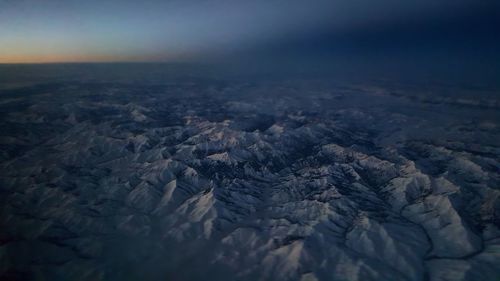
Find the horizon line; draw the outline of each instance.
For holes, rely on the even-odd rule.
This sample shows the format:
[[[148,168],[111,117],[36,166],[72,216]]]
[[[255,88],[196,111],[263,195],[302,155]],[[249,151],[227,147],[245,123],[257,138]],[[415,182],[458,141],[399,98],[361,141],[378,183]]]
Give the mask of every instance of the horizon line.
[[[83,61],[51,62],[0,62],[0,66],[11,65],[46,65],[67,64],[210,64],[212,63],[204,62],[180,61],[137,61],[131,60],[133,61]]]

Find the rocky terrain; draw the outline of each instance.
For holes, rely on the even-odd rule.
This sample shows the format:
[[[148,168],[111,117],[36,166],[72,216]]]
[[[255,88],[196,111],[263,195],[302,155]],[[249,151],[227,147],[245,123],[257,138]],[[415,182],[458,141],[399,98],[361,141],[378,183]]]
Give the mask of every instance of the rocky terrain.
[[[59,82],[37,83],[1,90],[0,100],[0,280],[401,280],[500,280],[500,101],[494,98],[469,98],[433,95],[412,95],[364,85],[326,86],[315,81],[262,83],[208,81],[161,84],[93,81],[77,83]]]

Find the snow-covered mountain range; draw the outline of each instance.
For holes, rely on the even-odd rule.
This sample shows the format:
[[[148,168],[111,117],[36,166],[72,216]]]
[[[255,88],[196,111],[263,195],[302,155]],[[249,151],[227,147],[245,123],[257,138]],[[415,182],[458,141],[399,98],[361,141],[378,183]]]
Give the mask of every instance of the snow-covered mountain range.
[[[416,95],[363,85],[321,86],[315,81],[262,83],[204,81],[165,84],[88,82],[82,83],[42,83],[3,90],[0,99],[0,279],[5,280],[431,280],[499,280],[500,272],[500,103],[498,99]]]

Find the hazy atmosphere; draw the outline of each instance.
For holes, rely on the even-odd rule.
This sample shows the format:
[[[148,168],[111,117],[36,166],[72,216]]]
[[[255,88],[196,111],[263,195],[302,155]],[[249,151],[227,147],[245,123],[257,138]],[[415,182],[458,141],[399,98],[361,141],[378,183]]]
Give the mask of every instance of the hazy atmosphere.
[[[179,1],[126,1],[26,0],[1,0],[0,5],[0,63],[58,62],[149,61],[173,62],[244,59],[253,56],[277,53],[292,56],[330,56],[351,54],[362,55],[382,55],[389,52],[402,56],[415,53],[454,56],[458,53],[470,56],[486,57],[495,54],[499,44],[498,32],[500,4],[496,1],[472,1],[468,0],[446,1],[400,1],[388,0],[376,1],[317,0],[312,2],[296,0],[247,1],[209,0]]]

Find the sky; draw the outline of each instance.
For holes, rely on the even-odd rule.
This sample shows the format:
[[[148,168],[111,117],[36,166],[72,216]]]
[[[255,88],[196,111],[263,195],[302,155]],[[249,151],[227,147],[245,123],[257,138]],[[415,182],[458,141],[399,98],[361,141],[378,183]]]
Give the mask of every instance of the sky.
[[[399,58],[424,56],[429,59],[436,57],[457,57],[490,61],[497,58],[496,54],[499,46],[500,6],[499,1],[485,0],[377,0],[254,0],[250,1],[230,0],[145,0],[141,1],[121,0],[0,0],[0,63],[89,62],[124,62],[129,61],[166,62],[244,60],[279,58],[286,60],[291,58],[307,60],[341,57],[387,57]]]

